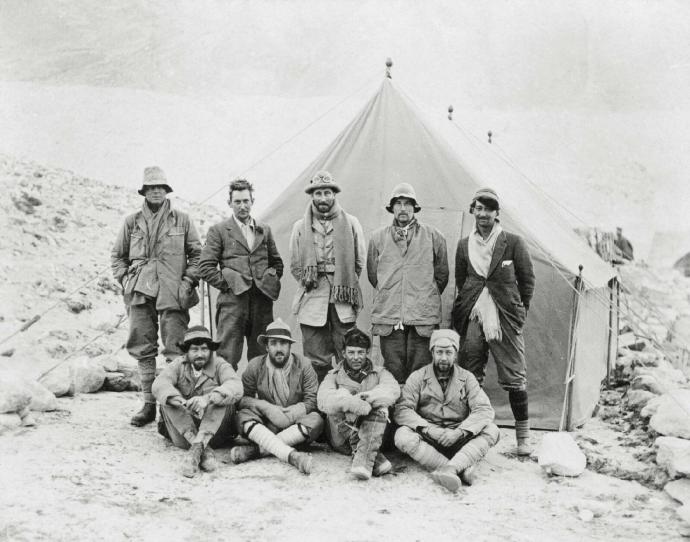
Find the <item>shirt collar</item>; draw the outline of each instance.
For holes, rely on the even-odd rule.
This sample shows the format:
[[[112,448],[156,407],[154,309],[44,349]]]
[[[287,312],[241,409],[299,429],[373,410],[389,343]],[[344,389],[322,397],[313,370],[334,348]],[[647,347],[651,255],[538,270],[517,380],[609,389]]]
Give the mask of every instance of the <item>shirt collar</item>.
[[[247,224],[242,223],[241,221],[237,219],[234,214],[232,216],[238,226],[241,228],[249,227],[251,230],[255,230],[255,222],[251,215]]]

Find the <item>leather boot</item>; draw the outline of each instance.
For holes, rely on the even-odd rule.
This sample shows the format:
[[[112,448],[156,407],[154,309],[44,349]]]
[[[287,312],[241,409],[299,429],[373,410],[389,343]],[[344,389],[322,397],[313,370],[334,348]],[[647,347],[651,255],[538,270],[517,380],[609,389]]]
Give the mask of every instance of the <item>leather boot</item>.
[[[304,474],[309,475],[311,471],[312,463],[312,457],[310,454],[293,450],[288,457],[288,463],[296,468]]]
[[[376,477],[382,476],[389,473],[393,470],[393,466],[389,460],[381,453],[379,452],[376,457],[372,472],[373,476]]]
[[[155,403],[145,403],[141,410],[132,417],[130,423],[134,426],[140,427],[148,424],[152,422],[156,419],[156,407]]]
[[[215,455],[211,447],[207,445],[203,450],[201,457],[200,466],[203,471],[207,472],[211,472],[215,471],[217,467],[217,463]]]
[[[457,474],[456,470],[452,465],[447,465],[432,472],[431,476],[434,481],[454,493],[458,491],[461,485],[461,481]]]
[[[203,452],[203,445],[200,443],[196,443],[192,445],[183,461],[181,470],[184,477],[193,478],[199,471],[199,466]]]
[[[260,455],[259,449],[256,445],[250,444],[252,445],[237,445],[233,447],[230,451],[230,459],[233,464],[237,464],[245,462],[254,459],[258,458]]]
[[[475,482],[476,478],[476,467],[477,466],[473,465],[463,470],[460,474],[460,478],[463,484],[470,486]]]

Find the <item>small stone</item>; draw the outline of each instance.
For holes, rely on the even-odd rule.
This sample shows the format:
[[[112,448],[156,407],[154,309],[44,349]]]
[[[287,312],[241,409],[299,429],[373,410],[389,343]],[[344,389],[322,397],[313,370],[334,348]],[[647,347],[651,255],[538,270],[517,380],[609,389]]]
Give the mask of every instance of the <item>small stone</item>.
[[[653,393],[645,390],[638,390],[634,389],[629,391],[626,395],[629,407],[637,411],[638,411],[646,406],[650,400],[657,396]]]
[[[594,517],[594,513],[592,511],[585,509],[581,509],[578,514],[579,519],[582,521],[587,522],[591,521]]]
[[[656,395],[661,395],[671,390],[667,382],[665,382],[652,375],[647,374],[643,374],[634,377],[631,386],[632,390],[643,390],[648,391]]]
[[[11,357],[15,353],[15,349],[14,348],[10,348],[1,352],[0,355],[4,357]]]
[[[92,305],[90,301],[72,300],[70,299],[65,301],[66,304],[69,310],[74,313],[77,314],[85,310],[90,309]]]
[[[652,416],[649,423],[650,428],[662,435],[679,437],[686,439],[690,438],[690,390],[684,389],[676,389],[662,396],[658,407],[656,411]]]

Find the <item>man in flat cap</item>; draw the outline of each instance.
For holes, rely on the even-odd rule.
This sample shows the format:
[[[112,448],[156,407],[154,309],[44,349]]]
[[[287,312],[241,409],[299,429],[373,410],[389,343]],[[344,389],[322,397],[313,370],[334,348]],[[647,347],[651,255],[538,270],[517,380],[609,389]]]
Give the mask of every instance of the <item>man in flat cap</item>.
[[[270,228],[267,224],[255,221],[250,214],[254,199],[254,188],[246,179],[239,178],[232,181],[229,187],[229,198],[228,203],[232,210],[232,216],[209,229],[199,264],[200,277],[220,291],[217,301],[217,337],[220,343],[219,354],[237,370],[242,354],[245,337],[247,342],[247,359],[251,359],[262,353],[256,339],[273,320],[273,301],[277,300],[280,292],[280,279],[283,273],[283,262],[278,251]]]
[[[153,382],[152,391],[161,406],[162,425],[159,421],[159,431],[177,447],[190,450],[183,463],[182,474],[187,477],[194,477],[200,468],[208,472],[215,470],[216,462],[212,448],[227,445],[232,437],[235,405],[243,395],[242,381],[229,364],[213,355],[220,344],[213,341],[208,330],[202,326],[194,326],[187,331],[180,345],[183,354],[167,366]]]
[[[254,444],[235,446],[231,451],[231,460],[236,464],[270,454],[295,467],[306,475],[311,473],[312,455],[293,449],[297,445],[310,442],[319,436],[323,428],[323,419],[316,409],[316,399],[318,384],[316,376],[310,363],[302,360],[297,354],[291,352],[291,346],[295,342],[287,325],[280,318],[268,325],[265,334],[258,336],[259,343],[266,348],[266,354],[251,359],[242,377],[244,396],[240,401],[238,417],[241,434]]]
[[[357,218],[345,212],[336,200],[336,194],[342,190],[327,171],[318,171],[304,191],[312,197],[303,218],[297,221],[293,228],[290,243],[291,271],[299,286],[292,306],[301,327],[304,356],[311,361],[320,383],[333,365],[333,359],[341,362],[344,333],[354,326],[358,312],[362,307],[362,295],[358,280],[365,263],[365,243],[362,228]]]
[[[144,406],[131,420],[131,425],[142,426],[155,420],[155,400],[150,388],[155,376],[159,328],[165,359],[169,361],[182,353],[178,345],[189,323],[189,309],[197,303],[198,262],[201,251],[200,241],[195,226],[187,214],[172,208],[167,196],[172,190],[162,170],[156,166],[145,168],[143,185],[139,192],[144,198],[143,208],[126,218],[111,252],[111,264],[114,277],[123,287],[125,303],[128,307],[129,333],[126,346],[130,355],[138,360],[144,402]]]
[[[464,349],[460,357],[460,365],[471,372],[482,385],[490,351],[496,364],[499,384],[508,392],[511,409],[514,414],[518,455],[530,455],[527,380],[523,327],[535,287],[535,278],[532,262],[526,243],[521,236],[503,231],[498,218],[500,207],[497,193],[488,187],[476,191],[470,207],[470,213],[474,214],[476,226],[472,233],[458,242],[455,264],[456,286],[458,293],[453,310],[454,327],[463,338]]]
[[[395,408],[395,420],[400,426],[395,435],[395,446],[430,471],[433,480],[453,492],[457,491],[462,483],[471,486],[475,479],[474,467],[497,442],[500,436],[498,427],[493,424],[494,411],[487,396],[473,375],[456,364],[460,338],[454,330],[434,330],[430,340],[433,363],[412,373],[403,387],[402,395]]]
[[[345,342],[343,364],[329,372],[320,386],[317,395],[318,408],[327,415],[328,431],[328,439],[333,449],[341,453],[353,456],[350,473],[357,479],[366,480],[373,476],[381,476],[393,470],[390,461],[379,451],[388,422],[388,410],[400,396],[400,387],[392,375],[383,367],[374,365],[368,356],[372,340],[360,329],[354,328],[345,333]]]
[[[419,222],[415,215],[421,210],[413,187],[407,183],[401,183],[394,188],[385,210],[393,214],[393,223],[374,231],[368,246],[367,272],[370,283],[376,290],[372,311],[372,333],[380,337],[380,347],[385,366],[402,386],[412,372],[430,362],[429,339],[433,330],[441,323],[441,295],[448,283],[449,273],[445,238],[437,229]]]

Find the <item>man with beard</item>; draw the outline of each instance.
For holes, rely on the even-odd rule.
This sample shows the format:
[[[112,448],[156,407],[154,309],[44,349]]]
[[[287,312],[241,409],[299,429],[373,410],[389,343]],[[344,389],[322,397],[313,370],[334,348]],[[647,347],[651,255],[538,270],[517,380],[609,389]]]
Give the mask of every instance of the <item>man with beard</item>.
[[[459,347],[459,337],[454,330],[434,330],[430,340],[433,363],[412,373],[403,387],[402,396],[395,409],[395,420],[401,427],[395,432],[395,446],[431,471],[435,481],[451,491],[456,492],[462,483],[470,486],[474,481],[474,467],[498,440],[500,435],[498,427],[493,424],[494,412],[489,400],[473,375],[456,364]]]
[[[357,219],[343,210],[336,200],[336,194],[342,190],[327,171],[318,171],[304,191],[312,197],[303,218],[294,223],[290,242],[291,271],[299,286],[295,296],[293,308],[301,327],[304,356],[311,361],[320,382],[333,366],[333,359],[341,361],[344,335],[347,330],[354,327],[357,315],[362,306],[362,296],[358,280],[364,265],[365,245],[362,227]]]
[[[498,218],[500,208],[497,193],[488,187],[476,191],[469,212],[475,215],[476,227],[471,234],[458,242],[455,264],[456,286],[458,293],[453,310],[454,329],[463,337],[464,350],[460,358],[460,365],[471,372],[482,386],[490,350],[496,365],[499,384],[508,392],[511,409],[514,414],[518,456],[525,456],[531,453],[528,409],[527,376],[523,327],[535,287],[535,278],[531,258],[525,241],[518,235],[506,232],[502,228]]]
[[[245,396],[240,400],[238,419],[241,433],[255,444],[234,446],[229,457],[236,464],[270,454],[295,467],[305,474],[310,474],[312,462],[311,454],[294,450],[294,446],[312,441],[319,436],[323,428],[323,420],[316,410],[316,400],[318,381],[310,363],[304,361],[296,354],[291,352],[291,345],[295,342],[287,325],[279,318],[267,326],[265,334],[258,336],[259,343],[266,348],[267,354],[252,358],[242,376]]]
[[[371,339],[359,329],[353,328],[345,334],[344,360],[341,366],[329,372],[320,386],[317,395],[318,408],[327,415],[328,431],[328,439],[333,449],[341,453],[353,456],[350,473],[357,479],[366,480],[373,476],[380,476],[388,473],[393,469],[389,460],[379,451],[388,420],[388,410],[400,396],[400,387],[393,376],[383,367],[374,366],[368,356],[371,345]]]
[[[407,183],[401,183],[394,188],[386,210],[394,215],[393,224],[375,230],[368,245],[367,272],[370,283],[376,290],[372,311],[372,334],[380,336],[380,347],[385,366],[402,386],[411,372],[430,363],[429,338],[434,328],[438,327],[441,321],[441,295],[448,282],[449,273],[445,238],[437,229],[419,222],[415,216],[420,210],[413,187]]]
[[[159,422],[159,431],[177,447],[190,450],[183,463],[182,474],[187,477],[193,477],[201,469],[208,472],[215,470],[216,462],[212,448],[228,444],[232,434],[234,405],[243,395],[242,382],[229,364],[213,355],[219,344],[213,341],[209,332],[204,326],[194,326],[186,332],[180,347],[184,354],[169,364],[153,382],[152,391],[161,406],[162,426]]]
[[[182,353],[178,346],[189,323],[189,309],[199,301],[196,289],[198,271],[197,267],[201,251],[200,241],[194,225],[187,214],[172,208],[166,195],[172,191],[162,170],[157,167],[147,167],[144,171],[144,181],[139,193],[145,200],[141,210],[127,217],[112,249],[111,262],[114,277],[123,287],[125,303],[128,307],[129,333],[126,345],[130,355],[138,360],[144,406],[131,420],[131,425],[142,426],[155,420],[155,399],[150,389],[155,376],[159,326],[164,356],[168,362]]]
[[[254,189],[246,179],[239,178],[232,181],[229,188],[229,204],[232,209],[232,216],[209,229],[199,264],[200,277],[220,291],[217,301],[217,337],[220,343],[218,353],[236,369],[241,358],[245,336],[247,343],[247,358],[251,359],[262,353],[256,339],[273,319],[273,301],[277,299],[280,291],[280,281],[283,271],[283,262],[279,254],[270,228],[267,224],[255,221],[250,214],[254,199]]]

